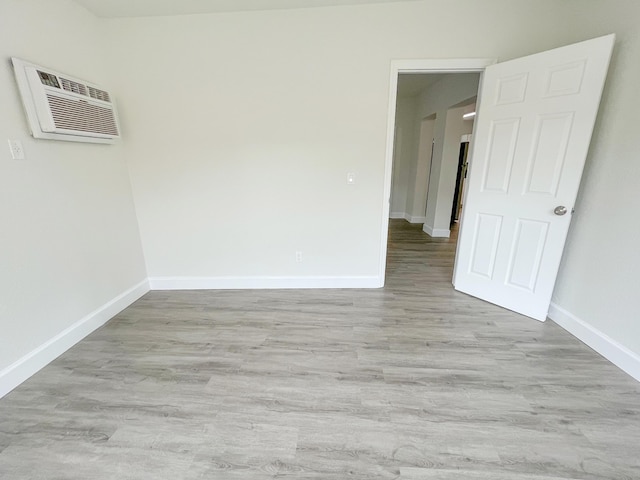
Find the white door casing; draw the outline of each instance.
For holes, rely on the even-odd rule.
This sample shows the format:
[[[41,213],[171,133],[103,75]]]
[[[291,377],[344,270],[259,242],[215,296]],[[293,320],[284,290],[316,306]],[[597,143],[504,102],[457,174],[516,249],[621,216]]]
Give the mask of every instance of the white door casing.
[[[395,129],[396,131],[395,117],[397,102],[397,94],[398,76],[402,73],[482,73],[487,66],[495,64],[496,60],[492,58],[457,58],[455,59],[414,59],[392,60],[390,68],[388,113],[387,118],[387,137],[385,157],[384,186],[384,191],[382,199],[382,218],[380,234],[381,244],[380,250],[377,287],[384,287],[386,272],[389,218],[390,208],[394,145]]]
[[[615,36],[610,35],[487,67],[482,80],[472,146],[470,165],[453,281],[455,289],[542,321],[546,318],[594,125]],[[566,215],[553,214],[557,206],[566,206]]]

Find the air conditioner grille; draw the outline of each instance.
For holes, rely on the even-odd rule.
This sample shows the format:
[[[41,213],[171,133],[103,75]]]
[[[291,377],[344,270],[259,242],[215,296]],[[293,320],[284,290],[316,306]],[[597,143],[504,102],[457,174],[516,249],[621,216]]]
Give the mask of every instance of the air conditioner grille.
[[[113,111],[112,109],[96,105],[91,104],[85,101],[71,100],[48,94],[47,96],[54,122],[56,128],[66,129],[75,131],[118,136],[118,131]]]
[[[83,84],[77,82],[60,77],[61,84],[63,89],[74,93],[81,94],[87,96],[87,87]]]
[[[60,88],[60,86],[57,78],[56,75],[46,72],[39,70],[37,70],[38,75],[42,83],[43,84],[47,86],[56,88]]]
[[[101,100],[103,101],[110,102],[110,97],[108,92],[92,87],[88,86],[87,89],[88,87],[89,96],[95,99]]]

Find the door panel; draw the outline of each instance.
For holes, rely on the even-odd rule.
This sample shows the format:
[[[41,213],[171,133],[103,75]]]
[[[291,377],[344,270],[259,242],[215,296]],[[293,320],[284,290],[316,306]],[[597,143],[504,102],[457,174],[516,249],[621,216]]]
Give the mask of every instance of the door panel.
[[[526,72],[510,76],[505,76],[497,79],[497,86],[496,105],[505,105],[509,104],[520,103],[524,101],[527,87],[528,75]]]
[[[547,97],[563,95],[571,95],[580,93],[587,60],[581,60],[576,62],[571,62],[564,65],[558,65],[548,70],[547,79],[547,87],[544,96]]]
[[[470,168],[454,273],[454,288],[540,320],[546,317],[570,222],[570,213],[561,216],[554,214],[555,207],[562,205],[571,213],[577,193],[615,37],[611,35],[487,67],[483,78],[471,152]]]
[[[492,122],[486,167],[484,178],[483,190],[497,192],[506,194],[510,180],[511,171],[514,159],[515,150],[519,128],[519,119],[507,119],[507,120]]]
[[[560,176],[564,162],[566,151],[574,117],[573,113],[561,113],[537,117],[534,133],[533,151],[529,165],[529,172],[527,176],[525,194],[544,194],[556,197]]]
[[[479,214],[477,218],[475,237],[473,243],[473,248],[471,272],[489,279],[493,278],[496,256],[502,223],[502,217],[497,215]]]
[[[549,223],[545,222],[517,219],[516,232],[509,263],[510,264],[507,285],[518,287],[533,292],[536,284],[547,234]]]

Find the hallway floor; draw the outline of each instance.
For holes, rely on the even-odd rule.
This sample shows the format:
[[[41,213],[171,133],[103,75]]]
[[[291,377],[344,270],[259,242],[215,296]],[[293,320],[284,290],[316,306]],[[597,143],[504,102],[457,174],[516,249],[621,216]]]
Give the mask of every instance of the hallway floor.
[[[640,384],[550,321],[542,324],[454,291],[451,282],[455,240],[431,239],[417,225],[391,220],[387,286],[379,290],[152,291],[0,401],[0,479],[154,479],[322,479],[477,480],[640,479]]]

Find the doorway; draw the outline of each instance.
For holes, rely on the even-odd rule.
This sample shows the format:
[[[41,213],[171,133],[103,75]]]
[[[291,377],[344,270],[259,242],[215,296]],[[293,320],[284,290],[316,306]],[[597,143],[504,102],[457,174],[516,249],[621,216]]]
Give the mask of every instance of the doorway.
[[[440,60],[401,60],[392,62],[390,76],[390,95],[387,131],[387,145],[385,159],[385,174],[383,212],[383,219],[381,227],[381,236],[382,242],[379,269],[380,278],[384,280],[386,271],[386,257],[388,238],[389,217],[391,212],[391,190],[393,175],[393,167],[394,154],[398,146],[395,141],[398,132],[396,124],[396,110],[398,103],[398,83],[400,74],[414,74],[429,75],[440,74],[473,73],[480,75],[480,81],[485,68],[496,63],[496,59],[442,59]],[[428,182],[428,190],[425,194],[435,195],[438,189],[430,187],[435,184],[434,168],[429,164],[431,176]],[[451,205],[449,201],[445,211],[445,217],[448,221]],[[406,131],[399,135],[404,138]],[[434,144],[434,150],[439,147]],[[435,172],[439,177],[440,172]]]
[[[461,218],[461,212],[463,204],[464,191],[464,187],[468,169],[468,157],[471,134],[461,136],[460,147],[458,159],[458,166],[456,174],[456,180],[450,220],[450,226],[454,226]]]
[[[480,79],[485,66],[495,62],[492,60],[461,60],[457,66],[450,61],[435,62],[427,61],[422,69],[415,66],[395,70],[391,80],[395,102],[390,118],[389,132],[394,136],[393,155],[387,158],[387,171],[391,165],[391,184],[389,188],[388,218],[402,218],[412,223],[423,223],[423,230],[432,237],[449,237],[451,211],[455,188],[460,140],[462,135],[471,133],[473,122],[463,119],[464,115],[474,111]],[[387,218],[384,227],[385,240],[383,253],[386,253]]]
[[[398,97],[396,109],[396,126],[391,195],[390,218],[403,218],[411,223],[423,223],[423,230],[432,237],[448,237],[450,233],[451,206],[455,193],[460,137],[473,133],[473,119],[468,115],[474,113],[480,77],[479,73],[457,73],[453,74],[399,74]]]

